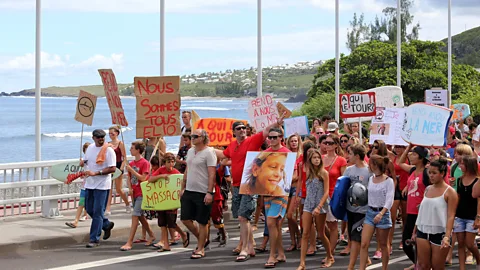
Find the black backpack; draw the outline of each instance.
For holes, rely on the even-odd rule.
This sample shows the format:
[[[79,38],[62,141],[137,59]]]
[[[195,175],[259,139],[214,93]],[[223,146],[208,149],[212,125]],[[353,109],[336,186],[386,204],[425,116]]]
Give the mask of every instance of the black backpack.
[[[424,168],[423,175],[423,183],[426,188],[428,186],[431,185],[430,180],[428,174],[428,169],[426,168]],[[410,170],[409,175],[411,175],[416,169],[416,167],[414,167]]]

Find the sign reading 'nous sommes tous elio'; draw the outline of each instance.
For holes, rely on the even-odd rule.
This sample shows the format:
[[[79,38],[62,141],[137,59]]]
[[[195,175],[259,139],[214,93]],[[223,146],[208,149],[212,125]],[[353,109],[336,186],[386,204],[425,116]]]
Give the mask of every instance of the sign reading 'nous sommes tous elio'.
[[[340,115],[342,118],[361,117],[376,116],[376,107],[375,92],[361,92],[360,93],[348,94],[340,94]]]

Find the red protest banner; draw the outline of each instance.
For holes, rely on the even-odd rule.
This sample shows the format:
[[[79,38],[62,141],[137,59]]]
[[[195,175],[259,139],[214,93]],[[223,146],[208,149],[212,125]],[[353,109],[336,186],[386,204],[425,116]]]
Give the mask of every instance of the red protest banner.
[[[225,118],[204,118],[195,122],[194,129],[204,129],[208,134],[210,141],[209,146],[215,147],[220,146],[226,146],[230,144],[233,139],[233,133],[232,126],[234,122],[239,121],[243,122],[246,125],[248,122],[245,120],[240,120]]]
[[[339,99],[340,97],[340,115],[342,118],[361,117],[376,116],[376,107],[375,92],[358,92],[360,93],[346,94],[340,94]]]
[[[123,126],[128,126],[128,123],[126,119],[121,101],[119,94],[118,87],[114,73],[111,69],[99,69],[98,71],[102,80],[104,86],[105,94],[110,109],[112,120],[112,124],[115,124]]]
[[[166,76],[162,77],[134,77],[134,88],[136,99],[136,110],[137,114],[136,133],[136,138],[144,138],[164,136],[176,136],[181,134],[180,123],[180,108],[181,104],[179,88],[180,86],[180,76]]]

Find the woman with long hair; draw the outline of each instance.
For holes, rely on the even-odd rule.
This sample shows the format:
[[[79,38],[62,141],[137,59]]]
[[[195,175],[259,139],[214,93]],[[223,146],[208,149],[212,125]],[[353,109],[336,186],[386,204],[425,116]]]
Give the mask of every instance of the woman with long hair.
[[[375,232],[383,254],[382,259],[382,269],[388,269],[389,254],[388,249],[388,239],[390,230],[392,226],[392,221],[390,217],[390,209],[393,203],[395,188],[394,180],[386,175],[387,166],[390,161],[388,157],[382,157],[378,155],[372,155],[369,161],[369,166],[370,170],[374,175],[370,177],[368,185],[368,205],[369,207],[366,213],[361,239],[360,264],[360,269],[366,269],[368,258],[368,249],[372,237]]]
[[[317,118],[315,118],[312,122],[311,134],[315,134],[316,130],[317,127],[321,127],[321,123],[322,123],[321,119]]]
[[[395,197],[400,199],[395,199],[391,211],[393,220],[393,214],[398,212],[398,209],[401,209],[401,220],[403,225],[406,223],[407,213],[406,207],[407,205],[407,198],[404,196],[402,196],[402,190],[407,186],[407,182],[409,177],[409,173],[402,169],[396,162],[405,151],[406,146],[400,145],[395,145],[393,149],[393,153],[389,154],[393,163],[395,167],[396,178],[397,180]],[[393,236],[394,229],[392,229],[390,240],[390,244],[392,244]],[[403,245],[401,241],[398,248],[403,250]],[[409,163],[408,159],[404,160],[407,164]],[[406,227],[402,226],[402,230]]]
[[[291,246],[285,250],[288,252],[293,251],[299,248],[300,244],[299,244],[301,236],[297,221],[294,215],[297,208],[298,210],[298,205],[295,201],[295,197],[298,180],[298,175],[294,173],[292,180],[290,192],[288,201],[287,210],[287,218],[289,231],[291,242]],[[292,152],[297,153],[297,159],[302,155],[303,149],[301,137],[297,134],[293,134],[287,138],[287,148]]]
[[[348,156],[347,147],[349,144],[350,136],[348,134],[344,134],[340,136],[340,145],[344,153],[344,157],[347,158]]]
[[[419,146],[414,147],[410,144],[405,150],[399,159],[396,160],[397,165],[399,165],[401,169],[409,173],[409,177],[407,182],[407,186],[402,190],[402,196],[407,197],[407,217],[406,222],[403,227],[402,240],[404,252],[414,264],[409,268],[414,269],[416,261],[415,256],[415,252],[412,246],[406,242],[412,238],[413,233],[418,214],[419,207],[423,199],[423,196],[425,192],[425,188],[430,184],[430,182],[426,167],[429,161],[428,158],[428,151],[425,147]],[[408,155],[410,164],[405,163]]]
[[[465,269],[466,255],[465,249],[467,248],[472,254],[477,263],[477,269],[480,269],[480,255],[475,240],[477,234],[480,217],[479,207],[480,199],[472,196],[473,187],[478,181],[478,163],[476,157],[469,155],[463,156],[459,166],[463,174],[457,181],[457,191],[459,199],[457,208],[456,209],[454,230],[458,243],[458,256],[460,264],[460,269]]]
[[[328,173],[323,167],[323,164],[320,151],[316,149],[312,149],[308,151],[308,157],[306,165],[307,169],[307,178],[306,183],[307,195],[305,201],[302,218],[304,228],[302,236],[302,246],[300,264],[297,270],[304,270],[307,251],[306,247],[310,237],[312,222],[314,219],[317,226],[317,229],[320,234],[319,236],[326,250],[326,257],[322,266],[322,268],[330,268],[334,262],[333,255],[330,248],[330,243],[325,234],[325,226],[328,203],[329,178]]]
[[[322,143],[324,146],[327,154],[323,158],[324,166],[327,171],[329,175],[329,194],[330,198],[332,198],[337,179],[344,174],[346,168],[347,162],[343,155],[343,151],[340,145],[340,140],[336,135],[332,134],[327,134],[325,139]],[[327,217],[327,223],[330,234],[331,251],[333,255],[334,254],[336,246],[338,239],[338,221],[333,215],[329,206]]]
[[[121,198],[124,202],[126,207],[126,212],[131,214],[131,207],[127,195],[122,191],[123,185],[123,169],[127,163],[125,145],[118,137],[120,134],[120,126],[113,126],[109,128],[109,136],[111,140],[108,144],[113,148],[116,155],[116,167],[122,171],[122,173],[120,176],[113,180],[115,186],[116,194],[119,194]],[[110,189],[109,200],[108,200],[105,212],[106,214],[110,214],[110,210],[112,198],[112,189]]]
[[[455,190],[448,185],[444,179],[448,169],[447,159],[440,159],[431,163],[428,169],[428,173],[431,185],[426,188],[424,196],[419,208],[418,216],[411,242],[415,242],[417,247],[417,266],[420,269],[445,269],[445,260],[448,254],[451,244],[451,239],[458,200]],[[465,255],[465,248],[462,253]],[[471,239],[473,244],[474,238]],[[460,254],[459,259],[461,260]]]

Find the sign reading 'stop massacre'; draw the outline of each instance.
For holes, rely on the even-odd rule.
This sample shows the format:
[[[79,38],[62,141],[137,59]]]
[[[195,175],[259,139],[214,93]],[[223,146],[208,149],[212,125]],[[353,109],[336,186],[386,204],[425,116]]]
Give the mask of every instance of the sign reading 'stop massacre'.
[[[346,94],[340,94],[340,116],[343,118],[359,117],[374,116],[376,115],[376,108],[375,93],[371,92],[360,92],[362,93]]]
[[[163,77],[134,77],[134,88],[136,99],[136,111],[137,115],[136,130],[136,138],[146,138],[164,136],[176,136],[181,134],[180,121],[180,108],[181,104],[179,88],[180,86],[180,76],[167,76]]]

